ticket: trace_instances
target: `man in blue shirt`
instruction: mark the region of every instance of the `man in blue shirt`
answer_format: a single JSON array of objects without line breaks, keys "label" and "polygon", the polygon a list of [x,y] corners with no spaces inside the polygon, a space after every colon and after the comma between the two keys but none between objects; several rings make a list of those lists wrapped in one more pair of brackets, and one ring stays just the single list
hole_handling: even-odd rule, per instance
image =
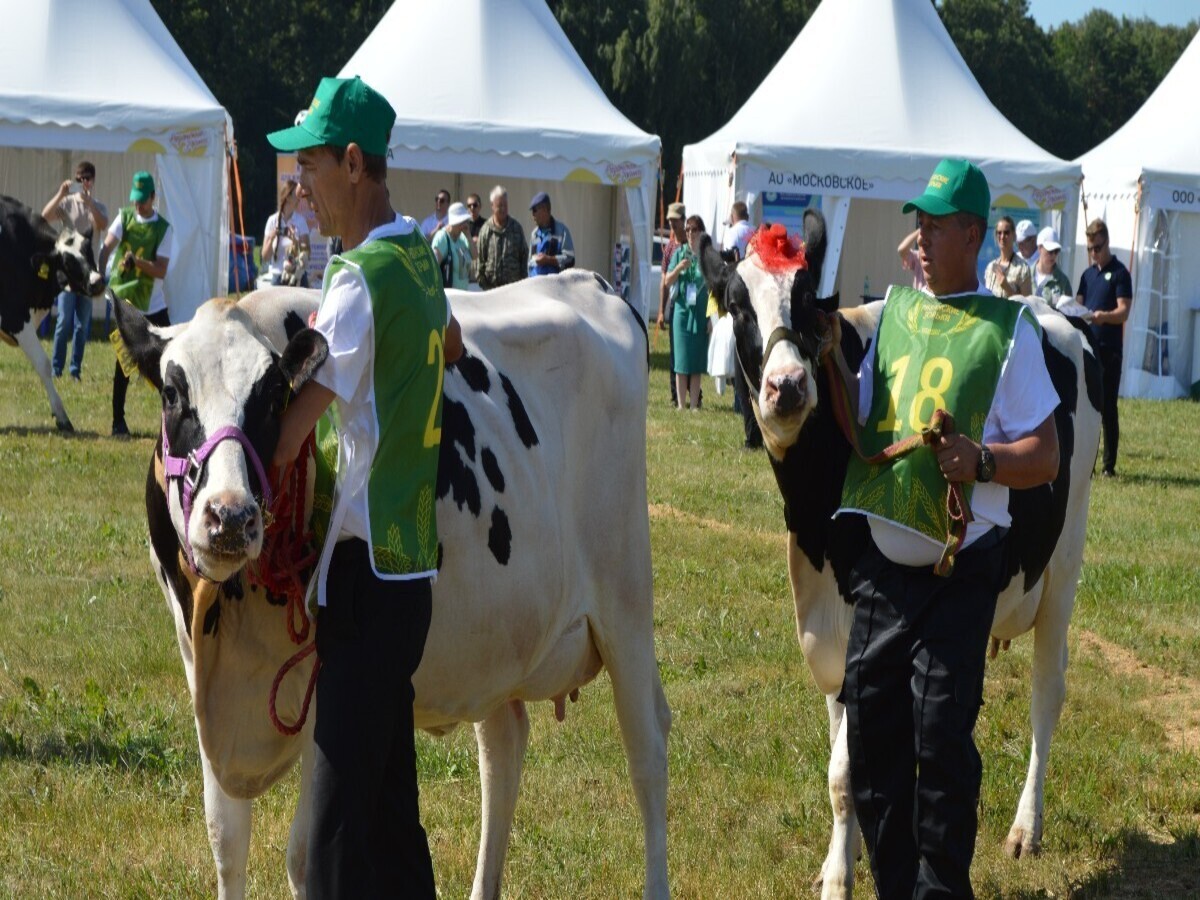
[{"label": "man in blue shirt", "polygon": [[1110,251],[1108,230],[1104,220],[1094,219],[1085,231],[1089,256],[1093,264],[1086,269],[1080,279],[1076,301],[1091,311],[1083,318],[1090,323],[1102,369],[1102,424],[1104,439],[1102,474],[1106,477],[1114,477],[1119,439],[1118,407],[1117,403],[1123,356],[1123,324],[1129,316],[1132,294],[1132,284],[1129,271]]}]

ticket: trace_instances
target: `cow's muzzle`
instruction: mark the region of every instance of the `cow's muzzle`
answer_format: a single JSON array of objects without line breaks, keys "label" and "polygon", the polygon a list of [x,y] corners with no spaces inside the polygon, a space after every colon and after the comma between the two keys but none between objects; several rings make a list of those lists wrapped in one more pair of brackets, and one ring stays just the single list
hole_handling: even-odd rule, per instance
[{"label": "cow's muzzle", "polygon": [[255,502],[240,502],[233,494],[221,494],[209,499],[204,506],[203,523],[209,551],[229,555],[242,555],[257,540],[261,531],[259,509]]},{"label": "cow's muzzle", "polygon": [[800,369],[770,376],[765,380],[764,398],[768,406],[780,415],[789,415],[803,408],[807,399],[808,381],[806,370]]}]

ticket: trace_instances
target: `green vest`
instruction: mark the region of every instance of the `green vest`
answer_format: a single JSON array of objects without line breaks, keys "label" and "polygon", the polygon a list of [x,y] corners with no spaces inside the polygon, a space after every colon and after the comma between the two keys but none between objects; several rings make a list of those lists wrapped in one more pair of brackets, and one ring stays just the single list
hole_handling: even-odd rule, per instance
[{"label": "green vest", "polygon": [[125,207],[120,210],[123,232],[122,238],[114,253],[113,273],[109,285],[116,296],[131,303],[143,312],[148,310],[154,286],[154,278],[135,268],[123,273],[121,269],[121,262],[127,252],[133,252],[135,257],[154,261],[157,257],[157,250],[170,224],[160,215],[152,222],[138,222],[135,207]]},{"label": "green vest", "polygon": [[[908,287],[892,286],[878,328],[872,379],[872,404],[860,435],[863,454],[871,457],[896,442],[927,429],[935,409],[942,408],[954,416],[956,430],[978,443],[1022,313],[1037,327],[1036,320],[1023,304],[982,294],[937,298]],[[888,463],[870,465],[852,453],[843,489],[841,509],[875,515],[944,543],[949,532],[945,482],[932,447],[921,447]],[[969,505],[974,483],[963,484],[965,499]]]},{"label": "green vest", "polygon": [[[367,286],[374,326],[373,388],[377,424],[378,446],[370,467],[367,494],[372,562],[379,577],[410,575],[437,569],[438,551],[435,494],[440,450],[446,301],[436,261],[420,232],[414,229],[410,234],[380,238],[331,259],[324,278],[326,290],[340,268],[358,269]],[[338,416],[336,403],[318,423],[313,525],[315,535],[323,544],[328,533],[338,475]]]}]

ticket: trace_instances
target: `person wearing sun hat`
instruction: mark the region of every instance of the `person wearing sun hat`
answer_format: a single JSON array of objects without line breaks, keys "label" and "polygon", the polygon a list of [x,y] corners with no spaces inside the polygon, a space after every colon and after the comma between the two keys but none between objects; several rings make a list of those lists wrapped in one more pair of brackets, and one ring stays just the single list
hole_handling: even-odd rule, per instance
[{"label": "person wearing sun hat", "polygon": [[468,290],[470,286],[470,275],[472,259],[471,245],[468,234],[472,219],[471,213],[463,203],[456,202],[449,205],[446,225],[434,233],[431,243],[432,249],[441,271],[443,286],[461,290]]},{"label": "person wearing sun hat", "polygon": [[449,312],[436,261],[415,220],[393,212],[386,184],[386,155],[395,113],[385,98],[356,77],[322,80],[308,109],[295,126],[267,135],[278,150],[298,152],[300,195],[308,200],[323,234],[341,237],[343,251],[328,262],[313,328],[328,342],[328,358],[284,409],[274,464],[281,469],[296,458],[305,437],[316,428],[318,444],[313,528],[322,548],[312,588],[319,612],[316,646],[322,663],[316,686],[315,754],[306,882],[308,897],[436,896],[428,840],[420,821],[413,725],[413,674],[421,658],[431,617],[431,581],[437,570],[436,490],[438,445],[425,440],[426,422],[440,428],[444,364],[461,354],[461,340]]},{"label": "person wearing sun hat", "polygon": [[[173,228],[155,209],[156,187],[153,176],[148,171],[138,171],[133,176],[129,198],[132,205],[123,207],[110,224],[100,252],[98,267],[104,273],[111,255],[112,265],[108,287],[116,298],[132,303],[145,313],[150,324],[162,327],[170,325],[163,284],[172,252]],[[112,398],[112,437],[128,438],[130,434],[125,418],[125,402],[129,380],[118,357],[114,372]]]},{"label": "person wearing sun hat", "polygon": [[[1004,581],[1009,489],[1042,485],[1058,473],[1058,447],[1053,412],[1059,401],[1043,361],[1038,323],[1025,305],[981,292],[975,267],[987,226],[991,192],[980,168],[962,159],[944,159],[937,166],[924,192],[902,208],[918,214],[920,263],[931,295],[907,286],[890,286],[860,369],[851,373],[840,350],[840,325],[834,323],[829,347],[855,408],[864,456],[927,428],[936,408],[952,413],[957,431],[883,465],[870,466],[851,453],[836,525],[844,545],[855,547],[847,585],[854,607],[841,700],[845,703],[852,792],[879,897],[973,897],[969,875],[976,834],[981,767],[972,732],[981,702],[985,652],[1000,587]],[[944,507],[948,483],[960,484],[974,518],[959,549],[950,544]],[[932,498],[930,503],[908,502],[917,495]]]},{"label": "person wearing sun hat", "polygon": [[1071,283],[1058,264],[1061,247],[1057,230],[1050,226],[1046,226],[1037,235],[1037,254],[1033,274],[1034,295],[1040,298],[1055,309],[1062,298],[1072,299]]}]

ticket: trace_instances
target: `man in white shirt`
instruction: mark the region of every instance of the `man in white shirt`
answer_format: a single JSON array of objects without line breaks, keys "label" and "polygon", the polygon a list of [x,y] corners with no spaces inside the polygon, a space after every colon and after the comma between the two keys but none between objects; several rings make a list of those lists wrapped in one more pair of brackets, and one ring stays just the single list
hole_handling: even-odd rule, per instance
[{"label": "man in white shirt", "polygon": [[435,210],[421,222],[421,230],[427,239],[431,239],[435,233],[446,225],[451,198],[450,193],[445,189],[440,189],[435,197]]},{"label": "man in white shirt", "polygon": [[744,259],[748,243],[755,230],[749,221],[749,214],[747,204],[743,201],[735,201],[731,208],[729,224],[723,237],[722,250],[736,250],[738,259]]}]

